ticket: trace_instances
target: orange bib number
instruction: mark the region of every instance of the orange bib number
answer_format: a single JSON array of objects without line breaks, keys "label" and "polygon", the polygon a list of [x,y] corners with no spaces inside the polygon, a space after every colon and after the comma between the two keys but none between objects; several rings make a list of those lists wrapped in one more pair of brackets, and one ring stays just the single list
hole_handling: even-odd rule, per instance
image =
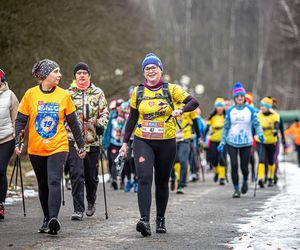
[{"label": "orange bib number", "polygon": [[142,136],[143,138],[152,139],[164,139],[165,125],[164,121],[150,121],[144,120],[142,123],[141,132],[142,130]]}]

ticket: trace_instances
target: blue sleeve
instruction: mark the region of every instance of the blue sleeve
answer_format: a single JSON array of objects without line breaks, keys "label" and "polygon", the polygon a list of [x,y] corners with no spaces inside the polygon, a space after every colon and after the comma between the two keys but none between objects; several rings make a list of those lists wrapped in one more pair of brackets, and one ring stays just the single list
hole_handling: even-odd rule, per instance
[{"label": "blue sleeve", "polygon": [[231,107],[229,110],[227,110],[225,117],[224,127],[223,127],[221,140],[220,143],[221,144],[225,145],[226,143],[226,138],[228,134],[229,129],[231,125],[230,120],[230,113],[232,109]]},{"label": "blue sleeve", "polygon": [[249,106],[246,106],[250,109],[252,116],[251,118],[253,126],[255,130],[255,134],[259,136],[263,136],[263,131],[257,115],[258,113],[253,107]]}]

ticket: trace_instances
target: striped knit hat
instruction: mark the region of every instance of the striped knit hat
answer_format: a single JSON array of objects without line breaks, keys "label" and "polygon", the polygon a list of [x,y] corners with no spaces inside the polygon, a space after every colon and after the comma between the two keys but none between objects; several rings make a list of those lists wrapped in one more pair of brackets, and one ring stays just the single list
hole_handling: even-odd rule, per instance
[{"label": "striped knit hat", "polygon": [[247,92],[246,95],[246,101],[248,104],[252,104],[253,102],[253,96],[252,92]]},{"label": "striped knit hat", "polygon": [[271,109],[273,104],[273,102],[272,98],[268,97],[264,97],[260,102],[260,106],[263,106],[269,109]]},{"label": "striped knit hat", "polygon": [[214,103],[214,106],[215,108],[220,107],[225,107],[225,102],[224,98],[219,97],[217,98],[216,99]]},{"label": "striped knit hat", "polygon": [[246,94],[246,92],[242,84],[243,83],[237,82],[235,83],[234,84],[232,92],[232,97],[234,98],[239,95],[245,96]]}]

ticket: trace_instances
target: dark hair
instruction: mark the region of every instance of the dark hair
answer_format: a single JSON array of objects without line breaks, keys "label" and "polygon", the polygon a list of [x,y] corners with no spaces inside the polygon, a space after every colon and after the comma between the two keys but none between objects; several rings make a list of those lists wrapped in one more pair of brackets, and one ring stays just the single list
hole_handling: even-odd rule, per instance
[{"label": "dark hair", "polygon": [[[217,114],[217,112],[216,107],[210,115],[209,114],[208,120],[212,119],[211,118]],[[225,108],[224,107],[223,112],[224,117],[226,113]]]}]

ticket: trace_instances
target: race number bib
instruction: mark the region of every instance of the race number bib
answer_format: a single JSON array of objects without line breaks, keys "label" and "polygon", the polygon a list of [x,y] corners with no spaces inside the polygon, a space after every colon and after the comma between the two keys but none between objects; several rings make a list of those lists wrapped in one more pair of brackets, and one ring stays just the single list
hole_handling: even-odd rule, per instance
[{"label": "race number bib", "polygon": [[165,125],[164,121],[152,121],[144,120],[141,127],[142,135],[143,138],[152,139],[164,139]]},{"label": "race number bib", "polygon": [[184,135],[182,130],[177,130],[176,133],[176,140],[177,142],[185,140],[184,139]]},{"label": "race number bib", "polygon": [[39,102],[38,107],[38,114],[35,121],[35,125],[37,133],[43,138],[46,139],[51,138],[55,135],[57,131],[57,127],[59,119],[59,105],[56,103],[49,103]]}]

